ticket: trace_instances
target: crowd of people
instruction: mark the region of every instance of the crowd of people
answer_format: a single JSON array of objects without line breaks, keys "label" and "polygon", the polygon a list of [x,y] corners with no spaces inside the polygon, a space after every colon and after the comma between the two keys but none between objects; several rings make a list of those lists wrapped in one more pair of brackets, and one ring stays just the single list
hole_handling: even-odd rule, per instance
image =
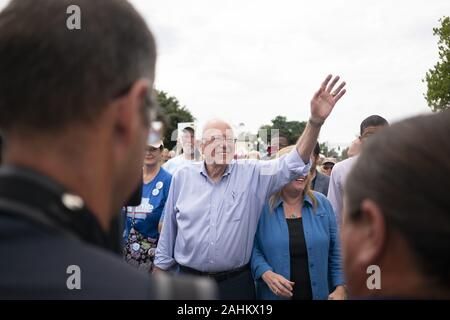
[{"label": "crowd of people", "polygon": [[[272,144],[268,158],[253,153],[245,159],[236,159],[234,133],[230,124],[220,119],[212,119],[202,127],[200,145],[195,144],[195,128],[187,127],[180,131],[180,154],[174,155],[151,130],[155,100],[152,96],[155,72],[156,48],[153,36],[143,19],[128,2],[120,0],[43,0],[39,7],[31,0],[13,0],[0,14],[0,124],[3,151],[0,181],[0,298],[119,299],[181,299],[185,298],[331,300],[354,298],[400,299],[417,298],[450,299],[450,160],[450,112],[419,116],[390,124],[380,115],[372,115],[360,122],[360,136],[351,144],[348,160],[320,159],[319,133],[341,98],[346,94],[346,84],[339,77],[327,76],[309,102],[310,116],[303,132],[293,146],[281,137]],[[83,8],[83,29],[74,31],[64,28],[66,7],[74,3]],[[379,270],[379,284],[369,284],[370,270]],[[113,228],[120,216],[120,236]],[[137,189],[139,198],[137,204],[130,200]],[[114,249],[118,237],[121,243],[118,255]]]}]

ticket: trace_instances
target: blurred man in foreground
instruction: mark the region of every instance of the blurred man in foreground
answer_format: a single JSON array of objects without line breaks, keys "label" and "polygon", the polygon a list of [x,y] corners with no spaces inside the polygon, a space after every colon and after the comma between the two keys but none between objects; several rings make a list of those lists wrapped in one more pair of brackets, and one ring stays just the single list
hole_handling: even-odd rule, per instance
[{"label": "blurred man in foreground", "polygon": [[[149,96],[153,86],[156,54],[154,38],[143,20],[128,2],[117,0],[13,0],[0,14],[0,127],[7,142],[4,155],[4,166],[0,170],[0,298],[43,299],[125,299],[186,298],[196,294],[196,287],[187,284],[175,290],[179,296],[170,295],[171,289],[177,283],[167,282],[158,289],[161,280],[152,279],[129,266],[120,258],[109,251],[112,241],[109,235],[112,221],[142,180],[142,161],[151,120],[150,114],[154,106]],[[67,7],[77,5],[82,13],[81,30],[69,30],[66,25]]]},{"label": "blurred man in foreground", "polygon": [[[362,147],[362,151],[349,176],[345,188],[344,222],[341,229],[344,270],[351,296],[358,298],[415,299],[450,299],[450,198],[448,193],[450,189],[450,162],[448,158],[450,151],[450,111],[438,114],[415,117],[397,123],[378,133]],[[432,188],[438,181],[439,187]]]}]

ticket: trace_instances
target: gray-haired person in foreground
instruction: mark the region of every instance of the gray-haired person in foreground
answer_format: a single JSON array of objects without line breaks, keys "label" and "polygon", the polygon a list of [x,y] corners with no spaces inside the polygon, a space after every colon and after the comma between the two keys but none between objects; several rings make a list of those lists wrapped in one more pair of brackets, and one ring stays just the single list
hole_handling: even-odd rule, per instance
[{"label": "gray-haired person in foreground", "polygon": [[310,158],[316,143],[321,127],[338,101],[345,93],[345,82],[334,88],[340,78],[329,75],[312,98],[310,118],[304,131],[291,153],[283,157],[269,161],[233,160],[234,152],[234,137],[230,125],[221,120],[213,120],[208,122],[203,129],[202,138],[202,149],[205,161],[185,166],[174,174],[165,208],[163,225],[155,259],[155,270],[168,270],[178,264],[181,273],[212,277],[217,282],[221,299],[255,299],[255,289],[249,265],[257,225],[263,205],[272,194],[299,176],[308,174]]}]

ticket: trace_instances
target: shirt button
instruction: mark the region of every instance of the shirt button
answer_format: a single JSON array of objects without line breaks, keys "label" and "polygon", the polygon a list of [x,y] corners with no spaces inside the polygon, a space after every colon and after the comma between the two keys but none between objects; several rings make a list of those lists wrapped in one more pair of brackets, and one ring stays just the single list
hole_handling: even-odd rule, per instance
[{"label": "shirt button", "polygon": [[212,264],[214,263],[213,260],[208,261]]},{"label": "shirt button", "polygon": [[311,262],[310,267],[313,267],[315,265],[312,263]]},{"label": "shirt button", "polygon": [[313,282],[312,285],[315,286],[316,286],[316,282]]},{"label": "shirt button", "polygon": [[212,245],[214,245],[214,242],[209,243]]}]

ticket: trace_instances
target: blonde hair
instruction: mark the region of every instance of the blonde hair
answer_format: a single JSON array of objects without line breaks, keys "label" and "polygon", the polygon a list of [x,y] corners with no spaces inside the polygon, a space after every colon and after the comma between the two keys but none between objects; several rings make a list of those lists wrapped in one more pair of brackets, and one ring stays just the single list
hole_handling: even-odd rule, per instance
[{"label": "blonde hair", "polygon": [[[313,204],[313,211],[315,211],[317,207],[317,200],[312,190],[311,189],[311,182],[312,178],[310,173],[309,172],[307,178],[305,188],[303,192],[303,197],[306,193],[311,199]],[[272,195],[269,200],[270,212],[273,212],[275,208],[276,203],[278,202],[281,196],[282,190],[282,189]],[[286,147],[277,152],[276,156],[277,158],[283,156],[284,156],[291,152],[296,146],[295,145],[291,145],[291,146]]]}]

